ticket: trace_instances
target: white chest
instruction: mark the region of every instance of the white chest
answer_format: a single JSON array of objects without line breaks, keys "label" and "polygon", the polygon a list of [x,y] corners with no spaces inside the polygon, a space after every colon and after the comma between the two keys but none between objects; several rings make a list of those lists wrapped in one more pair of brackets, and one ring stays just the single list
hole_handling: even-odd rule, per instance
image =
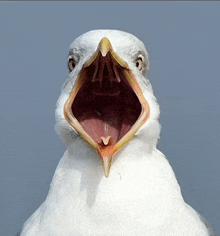
[{"label": "white chest", "polygon": [[98,235],[103,236],[116,235],[120,236],[135,235],[168,235],[208,235],[205,228],[200,220],[198,215],[185,203],[181,195],[180,189],[173,172],[167,161],[160,152],[155,151],[153,155],[146,158],[139,156],[139,160],[131,161],[128,160],[125,165],[122,158],[117,160],[112,166],[111,175],[107,178],[103,177],[101,163],[97,161],[85,164],[82,159],[70,159],[66,153],[62,159],[55,173],[47,199],[28,221],[25,226],[22,236],[26,235],[30,236],[45,235],[74,235],[79,236]]}]

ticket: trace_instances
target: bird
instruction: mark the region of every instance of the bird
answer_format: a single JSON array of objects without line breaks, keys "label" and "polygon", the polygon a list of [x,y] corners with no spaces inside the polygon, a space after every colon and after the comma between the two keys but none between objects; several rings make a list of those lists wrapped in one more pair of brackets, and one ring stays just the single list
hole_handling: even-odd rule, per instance
[{"label": "bird", "polygon": [[67,63],[69,74],[61,89],[61,94],[57,102],[55,114],[56,121],[55,129],[67,148],[56,169],[46,199],[24,224],[20,236],[27,236],[71,236],[132,236],[136,235],[141,236],[202,236],[215,235],[209,222],[184,201],[181,190],[172,168],[164,154],[157,149],[157,145],[161,128],[159,121],[160,110],[150,82],[147,76],[149,69],[149,58],[144,44],[133,34],[118,30],[99,29],[87,32],[76,38],[70,46]]}]

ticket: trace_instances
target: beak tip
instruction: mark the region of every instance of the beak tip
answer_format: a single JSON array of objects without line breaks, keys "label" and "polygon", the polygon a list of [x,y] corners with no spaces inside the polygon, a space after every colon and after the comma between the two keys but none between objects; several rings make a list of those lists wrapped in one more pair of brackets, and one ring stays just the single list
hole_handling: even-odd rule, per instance
[{"label": "beak tip", "polygon": [[102,57],[105,57],[109,51],[111,47],[111,44],[108,38],[104,37],[104,39],[103,37],[99,44],[99,49],[101,53]]},{"label": "beak tip", "polygon": [[109,172],[107,173],[108,172],[104,172],[105,177],[108,178],[109,176]]},{"label": "beak tip", "polygon": [[103,47],[100,51],[103,58],[104,57],[107,55],[108,51],[108,49],[106,48],[103,49]]},{"label": "beak tip", "polygon": [[103,171],[106,178],[110,177],[109,176],[111,166],[112,160],[112,156],[106,156],[108,157],[104,157],[102,161],[103,161]]}]

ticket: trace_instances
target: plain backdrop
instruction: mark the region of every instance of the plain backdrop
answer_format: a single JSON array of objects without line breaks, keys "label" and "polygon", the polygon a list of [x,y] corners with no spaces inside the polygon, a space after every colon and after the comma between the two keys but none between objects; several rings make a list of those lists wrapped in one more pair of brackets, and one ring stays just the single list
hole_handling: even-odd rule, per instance
[{"label": "plain backdrop", "polygon": [[144,42],[149,53],[150,65],[150,71],[148,75],[161,108],[160,122],[162,126],[162,131],[158,147],[167,157],[176,174],[181,187],[184,199],[211,223],[217,235],[220,235],[220,160],[219,156],[220,146],[220,12],[220,2],[144,2],[135,1],[111,2],[92,1],[88,2],[0,2],[0,181],[0,236],[14,236],[21,228],[26,219],[35,211],[46,198],[50,183],[56,167],[66,148],[54,131],[54,115],[55,105],[60,93],[60,88],[68,76],[67,63],[68,48],[72,41],[81,34],[93,29],[117,29],[127,31],[134,34]]}]

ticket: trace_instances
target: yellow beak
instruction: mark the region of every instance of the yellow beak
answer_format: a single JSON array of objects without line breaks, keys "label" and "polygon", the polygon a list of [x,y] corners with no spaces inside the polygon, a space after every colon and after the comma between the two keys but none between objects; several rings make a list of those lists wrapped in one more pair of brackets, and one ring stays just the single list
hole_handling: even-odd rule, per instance
[{"label": "yellow beak", "polygon": [[[124,60],[117,55],[113,49],[111,44],[108,38],[104,37],[100,42],[96,51],[91,57],[84,65],[79,75],[76,80],[69,97],[64,107],[64,115],[66,119],[69,123],[88,144],[95,149],[95,150],[99,155],[101,157],[103,166],[104,174],[107,178],[109,175],[113,157],[128,141],[132,139],[135,134],[146,121],[149,117],[150,110],[147,102],[143,95],[142,91],[136,79],[128,65]],[[83,128],[74,115],[72,109],[72,105],[80,89],[84,83],[88,80],[86,72],[91,66],[96,67],[96,74],[99,69],[100,60],[110,61],[114,68],[116,65],[120,70],[123,75],[126,79],[126,81],[132,89],[136,95],[141,105],[141,112],[137,120],[126,134],[119,140],[115,142],[109,137],[101,137],[101,142],[99,143],[94,140]],[[117,72],[116,75],[117,78]]]}]

